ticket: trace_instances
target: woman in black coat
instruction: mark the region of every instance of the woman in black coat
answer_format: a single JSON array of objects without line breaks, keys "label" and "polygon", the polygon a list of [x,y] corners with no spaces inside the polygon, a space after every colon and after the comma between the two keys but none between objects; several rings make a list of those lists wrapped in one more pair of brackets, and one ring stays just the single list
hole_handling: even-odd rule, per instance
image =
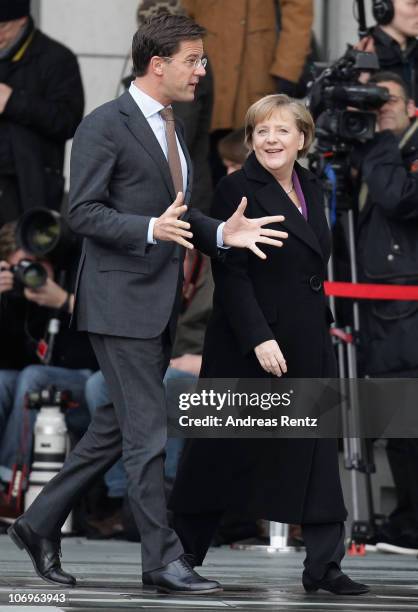
[{"label": "woman in black coat", "polygon": [[[223,261],[212,261],[215,286],[213,313],[206,332],[201,376],[207,378],[254,378],[287,375],[292,378],[326,378],[338,375],[328,327],[332,316],[327,305],[322,286],[330,253],[330,235],[323,209],[323,193],[318,180],[295,161],[310,148],[314,132],[313,120],[303,104],[282,95],[271,95],[260,100],[248,110],[246,122],[246,143],[252,151],[242,169],[222,179],[215,194],[212,215],[220,219],[227,219],[245,196],[248,201],[246,213],[249,217],[283,214],[288,237],[282,249],[262,245],[268,258],[264,261],[251,252],[235,249],[227,250]],[[245,510],[246,515],[280,522],[301,524],[307,551],[303,583],[307,591],[324,588],[335,593],[350,594],[367,592],[368,588],[352,581],[339,569],[344,553],[344,522],[346,515],[340,482],[336,439],[300,439],[208,439],[190,440],[186,445],[170,502],[174,515],[174,525],[188,554],[193,554],[196,566],[202,563],[217,525],[226,509]]]}]

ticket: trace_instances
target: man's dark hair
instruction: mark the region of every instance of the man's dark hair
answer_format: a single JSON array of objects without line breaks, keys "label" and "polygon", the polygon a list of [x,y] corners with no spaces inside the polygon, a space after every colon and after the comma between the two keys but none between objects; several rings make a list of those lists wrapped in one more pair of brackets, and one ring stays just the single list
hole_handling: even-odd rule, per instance
[{"label": "man's dark hair", "polygon": [[391,71],[380,71],[371,76],[369,82],[377,85],[382,82],[393,82],[399,85],[403,92],[406,101],[408,101],[411,97],[407,83],[396,73]]},{"label": "man's dark hair", "polygon": [[182,41],[194,40],[203,38],[205,33],[205,29],[197,24],[188,16],[172,14],[168,12],[162,12],[153,17],[140,27],[133,37],[132,50],[133,67],[135,76],[140,77],[144,75],[153,56],[170,57],[178,51]]}]

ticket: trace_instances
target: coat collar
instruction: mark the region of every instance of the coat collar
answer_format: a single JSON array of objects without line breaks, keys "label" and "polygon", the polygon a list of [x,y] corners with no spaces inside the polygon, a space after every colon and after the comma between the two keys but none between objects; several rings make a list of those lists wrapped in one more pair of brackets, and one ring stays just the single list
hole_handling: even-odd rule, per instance
[{"label": "coat collar", "polygon": [[261,166],[252,152],[244,164],[243,170],[247,178],[254,183],[254,195],[259,204],[264,208],[269,215],[284,214],[285,220],[282,224],[287,231],[295,235],[323,257],[323,253],[317,236],[320,229],[318,216],[323,205],[321,192],[316,185],[316,177],[296,163],[295,168],[298,177],[307,203],[308,211],[308,223],[304,218],[270,172]]},{"label": "coat collar", "polygon": [[12,64],[20,64],[34,56],[39,54],[42,50],[42,35],[39,31],[35,29],[33,20],[30,16],[23,31],[19,34],[18,38],[8,50],[4,52],[4,55],[0,59],[2,61],[6,61]]},{"label": "coat collar", "polygon": [[[157,139],[148,122],[128,91],[120,96],[118,100],[119,111],[124,116],[124,120],[127,127],[139,143],[148,153],[156,163],[161,173],[168,191],[173,202],[176,196],[172,179],[168,163],[166,158]],[[190,201],[192,171],[191,162],[189,154],[178,124],[176,122],[176,132],[183,150],[186,159],[188,172],[188,182],[185,197],[186,204]]]},{"label": "coat collar", "polygon": [[407,46],[405,51],[402,50],[398,42],[378,26],[372,29],[372,36],[379,45],[379,61],[383,60],[384,62],[395,63],[400,61],[404,58],[409,58],[409,56],[417,54],[418,48],[418,44],[416,39],[410,36],[407,41]]}]

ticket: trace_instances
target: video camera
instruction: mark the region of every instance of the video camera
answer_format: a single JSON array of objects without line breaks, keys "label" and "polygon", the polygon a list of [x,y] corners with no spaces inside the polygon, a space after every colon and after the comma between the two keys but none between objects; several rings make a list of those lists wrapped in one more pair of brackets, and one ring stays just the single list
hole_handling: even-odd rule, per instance
[{"label": "video camera", "polygon": [[385,88],[372,84],[363,84],[359,82],[360,74],[364,72],[372,73],[379,70],[378,59],[374,54],[356,50],[350,46],[345,55],[324,70],[311,84],[308,100],[308,105],[316,121],[316,131],[319,151],[348,151],[354,142],[364,141],[373,139],[375,132],[376,115],[374,111],[380,108],[389,98],[389,93]]}]

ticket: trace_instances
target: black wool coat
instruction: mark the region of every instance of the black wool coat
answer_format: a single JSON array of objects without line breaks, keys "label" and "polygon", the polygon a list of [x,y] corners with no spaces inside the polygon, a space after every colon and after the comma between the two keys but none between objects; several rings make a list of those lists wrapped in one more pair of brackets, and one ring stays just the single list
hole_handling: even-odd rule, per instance
[{"label": "black wool coat", "polygon": [[75,131],[83,116],[84,102],[84,95],[80,72],[76,56],[68,49],[58,42],[51,39],[35,28],[28,33],[27,45],[19,60],[14,62],[11,58],[0,60],[0,81],[10,86],[13,91],[0,118],[0,133],[9,137],[21,205],[23,211],[36,207],[44,207],[60,210],[64,191],[64,182],[63,171],[65,143],[74,136]]},{"label": "black wool coat", "polygon": [[[271,174],[263,168],[252,153],[241,170],[221,180],[215,194],[212,215],[226,220],[236,208],[244,195],[248,198],[247,217],[283,214],[286,218],[282,225],[289,235],[282,248],[260,245],[269,258],[263,261],[247,250],[229,249],[222,262],[212,261],[215,288],[213,313],[206,332],[201,376],[207,378],[255,378],[267,376],[255,357],[254,348],[265,340],[276,339],[286,359],[289,377],[336,377],[336,363],[328,328],[331,316],[322,287],[330,251],[330,233],[323,210],[323,193],[318,180],[309,172],[297,164],[296,169],[308,207],[308,223],[302,216]],[[211,512],[231,508],[255,517],[290,523],[321,523],[345,520],[346,516],[339,476],[337,442],[331,439],[201,439],[188,441],[183,454],[169,506],[177,513]]]}]

